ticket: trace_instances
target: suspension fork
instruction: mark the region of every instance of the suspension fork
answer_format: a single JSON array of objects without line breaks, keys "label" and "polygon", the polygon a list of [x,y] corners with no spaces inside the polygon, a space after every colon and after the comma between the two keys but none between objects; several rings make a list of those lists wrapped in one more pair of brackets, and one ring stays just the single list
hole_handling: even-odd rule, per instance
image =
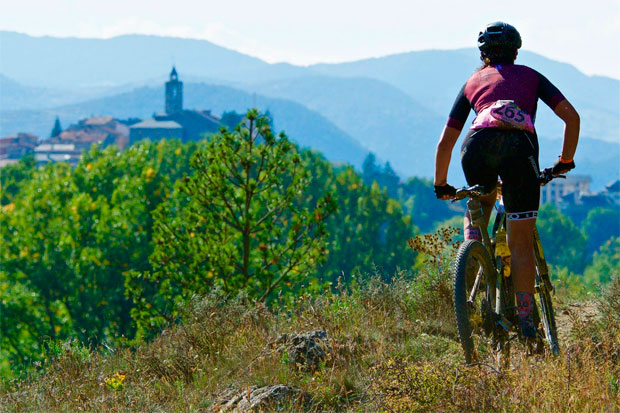
[{"label": "suspension fork", "polygon": [[542,288],[543,288],[550,292],[555,292],[555,288],[551,282],[548,272],[548,268],[542,247],[540,239],[539,234],[536,227],[534,229],[534,249],[537,271],[536,283],[535,287],[538,292]]}]

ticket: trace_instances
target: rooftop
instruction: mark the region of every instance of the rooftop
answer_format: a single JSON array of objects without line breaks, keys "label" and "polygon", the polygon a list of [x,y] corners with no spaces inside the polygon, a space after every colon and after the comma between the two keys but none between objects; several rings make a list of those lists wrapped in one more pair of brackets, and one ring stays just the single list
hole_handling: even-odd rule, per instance
[{"label": "rooftop", "polygon": [[174,129],[182,129],[182,126],[176,122],[172,121],[159,121],[152,119],[148,119],[131,126],[130,129],[151,128]]}]

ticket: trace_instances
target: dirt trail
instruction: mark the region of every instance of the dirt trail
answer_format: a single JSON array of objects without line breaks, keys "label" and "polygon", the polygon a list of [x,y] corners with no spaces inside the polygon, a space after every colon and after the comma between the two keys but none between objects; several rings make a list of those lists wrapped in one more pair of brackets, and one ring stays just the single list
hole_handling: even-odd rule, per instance
[{"label": "dirt trail", "polygon": [[572,328],[575,323],[591,321],[596,318],[600,317],[599,310],[595,301],[583,301],[579,302],[570,303],[560,306],[556,312],[556,322],[560,343],[565,342],[569,338]]}]

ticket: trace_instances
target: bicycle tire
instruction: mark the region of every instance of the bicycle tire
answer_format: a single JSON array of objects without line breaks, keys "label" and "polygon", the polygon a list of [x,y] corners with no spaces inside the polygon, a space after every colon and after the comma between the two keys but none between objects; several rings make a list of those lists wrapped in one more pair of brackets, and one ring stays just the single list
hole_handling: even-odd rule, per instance
[{"label": "bicycle tire", "polygon": [[[474,334],[482,334],[482,327],[493,320],[489,320],[490,310],[495,304],[496,271],[487,250],[481,242],[474,240],[467,240],[460,246],[455,260],[453,277],[454,285],[454,307],[460,341],[465,354],[466,363],[471,363],[477,359],[473,338]],[[480,297],[480,307],[475,303],[469,303],[468,298],[474,285],[475,279],[480,268],[482,269],[482,279],[479,285],[479,292],[483,292],[484,297]],[[475,319],[480,316],[480,321],[473,324],[471,319]],[[467,267],[473,261],[475,265]]]},{"label": "bicycle tire", "polygon": [[543,287],[538,292],[540,307],[541,322],[544,334],[553,355],[557,356],[559,353],[559,344],[557,335],[557,331],[551,298],[548,290]]},{"label": "bicycle tire", "polygon": [[534,232],[534,249],[537,272],[536,276],[536,280],[538,300],[540,307],[540,317],[544,335],[552,354],[557,356],[559,353],[559,342],[557,333],[557,329],[550,292],[552,286],[549,278],[547,265],[537,229],[535,227]]}]

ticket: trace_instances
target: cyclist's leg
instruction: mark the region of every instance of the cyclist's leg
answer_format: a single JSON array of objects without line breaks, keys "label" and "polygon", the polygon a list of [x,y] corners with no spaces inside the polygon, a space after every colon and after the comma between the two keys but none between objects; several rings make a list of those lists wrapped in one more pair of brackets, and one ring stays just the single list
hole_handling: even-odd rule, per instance
[{"label": "cyclist's leg", "polygon": [[535,302],[534,298],[535,288],[535,264],[534,253],[532,248],[533,242],[533,234],[536,218],[520,220],[507,220],[508,236],[508,243],[511,253],[511,271],[516,299],[519,318],[519,322],[522,332],[525,337],[536,337],[536,327],[534,323],[534,308]]},{"label": "cyclist's leg", "polygon": [[[498,176],[498,158],[497,154],[501,147],[502,138],[498,134],[499,131],[495,129],[481,129],[469,131],[463,143],[461,151],[461,161],[463,169],[468,185],[483,185],[487,191],[493,191],[488,195],[480,198],[484,214],[485,222],[488,223],[496,198],[496,187]],[[472,226],[469,211],[466,211],[464,218],[464,231],[465,239],[472,239],[483,240],[479,229]]]},{"label": "cyclist's leg", "polygon": [[503,183],[502,191],[507,215],[508,243],[511,253],[511,271],[516,294],[520,325],[524,336],[532,337],[536,335],[536,329],[533,320],[534,303],[535,261],[533,249],[533,235],[537,214],[540,195],[540,189],[538,179],[538,148],[535,136],[526,134],[522,132],[512,132],[511,137],[511,143],[507,146],[500,168],[500,173]]}]

